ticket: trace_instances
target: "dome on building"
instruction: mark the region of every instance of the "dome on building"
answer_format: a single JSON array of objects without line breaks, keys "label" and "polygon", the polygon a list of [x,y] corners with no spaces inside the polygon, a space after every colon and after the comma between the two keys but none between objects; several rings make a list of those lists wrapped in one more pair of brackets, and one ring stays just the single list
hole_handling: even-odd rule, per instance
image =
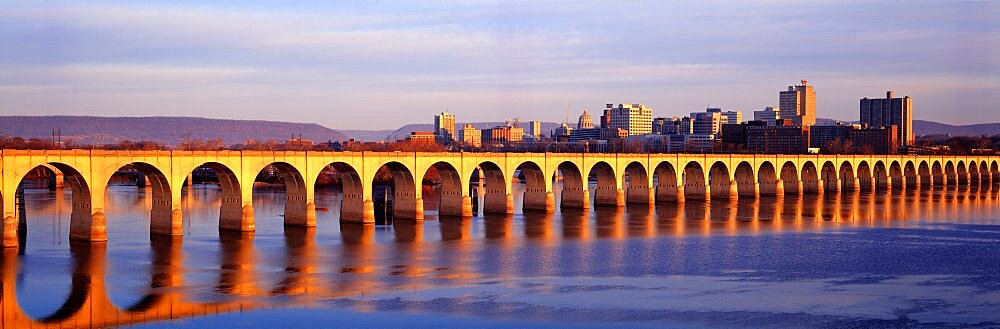
[{"label": "dome on building", "polygon": [[579,117],[578,123],[577,125],[577,129],[590,129],[594,128],[594,125],[593,120],[590,114],[585,110]]}]

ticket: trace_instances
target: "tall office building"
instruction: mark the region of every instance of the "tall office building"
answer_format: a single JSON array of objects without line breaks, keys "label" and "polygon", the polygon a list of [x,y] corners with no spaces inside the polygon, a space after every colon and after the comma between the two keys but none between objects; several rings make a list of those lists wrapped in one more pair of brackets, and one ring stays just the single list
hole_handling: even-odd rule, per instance
[{"label": "tall office building", "polygon": [[650,134],[652,131],[652,109],[642,104],[619,104],[618,107],[614,107],[613,104],[607,104],[607,108],[604,113],[609,113],[608,128],[617,128],[627,130],[629,136]]},{"label": "tall office building", "polygon": [[525,131],[525,137],[535,140],[540,140],[542,135],[541,128],[541,121],[529,121],[527,129]]},{"label": "tall office building", "polygon": [[442,112],[442,113],[435,115],[434,124],[434,134],[439,141],[443,141],[450,142],[456,138],[455,117],[453,114],[446,112]]},{"label": "tall office building", "polygon": [[875,128],[880,127],[897,126],[897,136],[898,146],[905,148],[914,141],[914,137],[912,127],[912,100],[908,95],[901,98],[893,98],[893,91],[887,91],[885,99],[876,99],[862,98],[860,101],[860,119],[863,126],[871,127]]},{"label": "tall office building", "polygon": [[815,102],[816,98],[815,90],[809,85],[807,80],[801,80],[801,85],[795,86],[789,86],[787,91],[781,91],[779,94],[779,106],[781,118],[792,120],[796,125],[803,126],[810,126],[815,124],[816,120],[816,106]]}]

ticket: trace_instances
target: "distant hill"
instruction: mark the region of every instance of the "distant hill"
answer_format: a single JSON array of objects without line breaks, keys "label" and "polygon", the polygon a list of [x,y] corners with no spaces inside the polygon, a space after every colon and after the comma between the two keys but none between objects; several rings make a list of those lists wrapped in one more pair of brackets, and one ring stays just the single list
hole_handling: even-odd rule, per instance
[{"label": "distant hill", "polygon": [[979,136],[984,135],[991,136],[1000,134],[1000,123],[990,123],[967,125],[953,125],[930,121],[922,120],[914,120],[913,122],[915,135],[919,136],[944,134],[954,136]]},{"label": "distant hill", "polygon": [[111,143],[127,139],[135,141],[148,140],[170,145],[180,144],[182,133],[188,133],[192,138],[209,139],[221,138],[226,144],[234,144],[243,142],[249,139],[282,141],[295,135],[318,142],[330,140],[345,140],[346,136],[340,132],[312,123],[296,123],[272,121],[214,119],[191,117],[106,117],[84,116],[0,116],[0,135],[18,136],[28,138],[50,138],[53,129],[60,129],[64,140],[82,143]]},{"label": "distant hill", "polygon": [[347,138],[356,140],[361,141],[381,141],[386,140],[387,136],[393,133],[393,130],[337,130],[347,136]]}]

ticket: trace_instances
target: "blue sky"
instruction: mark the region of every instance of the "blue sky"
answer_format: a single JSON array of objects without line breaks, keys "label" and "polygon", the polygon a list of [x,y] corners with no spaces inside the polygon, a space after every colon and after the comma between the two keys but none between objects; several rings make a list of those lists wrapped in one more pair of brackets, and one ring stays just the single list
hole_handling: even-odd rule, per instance
[{"label": "blue sky", "polygon": [[314,122],[338,129],[392,129],[410,122],[431,122],[434,113],[449,109],[461,121],[497,121],[517,115],[523,120],[572,121],[585,107],[597,111],[606,103],[646,103],[657,116],[677,116],[715,106],[746,112],[776,105],[778,91],[805,78],[817,88],[818,117],[856,120],[859,97],[878,97],[890,89],[915,98],[914,117],[958,124],[1000,121],[1000,2],[677,2],[494,2],[479,1],[411,3],[405,2],[204,2],[196,1],[128,2],[0,2],[0,115],[193,116]]}]

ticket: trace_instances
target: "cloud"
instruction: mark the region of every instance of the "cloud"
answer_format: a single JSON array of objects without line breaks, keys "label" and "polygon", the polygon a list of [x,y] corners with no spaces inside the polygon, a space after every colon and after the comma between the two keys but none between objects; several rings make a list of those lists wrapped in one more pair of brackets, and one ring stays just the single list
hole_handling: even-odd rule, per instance
[{"label": "cloud", "polygon": [[[470,120],[498,120],[515,114],[547,120],[563,120],[566,105],[596,108],[607,102],[644,102],[663,115],[679,115],[712,105],[749,110],[775,104],[778,90],[803,77],[817,83],[821,116],[849,119],[855,117],[857,97],[877,95],[890,88],[915,97],[917,118],[956,120],[954,115],[935,112],[940,107],[955,106],[957,113],[993,113],[999,88],[997,5],[974,3],[926,3],[921,5],[813,3],[596,3],[559,2],[412,4],[333,4],[259,3],[236,6],[196,3],[113,4],[91,3],[12,3],[0,12],[0,113],[84,113],[100,115],[202,115],[312,121],[334,127],[389,128],[415,121],[428,121],[433,113],[448,108]],[[962,81],[975,83],[987,96],[962,99]],[[358,108],[380,113],[376,121],[339,111]],[[935,111],[920,112],[922,104],[934,105]],[[1000,121],[1000,113],[978,118]]]}]

